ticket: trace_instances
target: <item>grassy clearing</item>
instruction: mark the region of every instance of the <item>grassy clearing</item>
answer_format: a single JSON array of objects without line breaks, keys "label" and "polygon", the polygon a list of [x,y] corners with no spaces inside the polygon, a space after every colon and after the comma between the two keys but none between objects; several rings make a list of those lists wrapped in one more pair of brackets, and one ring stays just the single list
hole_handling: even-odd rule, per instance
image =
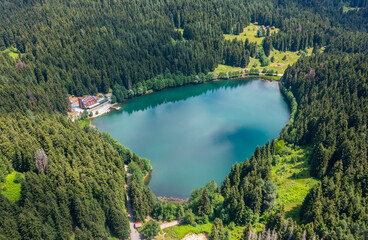
[{"label": "grassy clearing", "polygon": [[6,197],[12,202],[18,201],[20,197],[21,187],[21,183],[20,179],[23,178],[24,178],[24,174],[14,171],[12,172],[6,176],[6,181],[5,183],[1,183],[0,186],[1,193]]},{"label": "grassy clearing", "polygon": [[9,54],[9,57],[10,55],[13,59],[17,60],[19,57],[19,53],[17,49],[18,48],[16,48],[12,47],[8,48],[1,52]]},{"label": "grassy clearing", "polygon": [[[255,24],[251,23],[248,27],[244,28],[244,32],[238,35],[228,34],[224,34],[225,39],[228,40],[232,40],[236,38],[239,41],[243,41],[244,43],[247,38],[250,42],[257,42],[257,44],[261,44],[264,38],[265,37],[258,38],[257,36],[256,38],[257,32],[257,31],[260,26]],[[271,34],[274,34],[278,32],[279,30],[277,27],[275,30],[271,30]]]},{"label": "grassy clearing", "polygon": [[[259,59],[251,58],[249,63],[248,68],[254,68],[258,69],[262,72],[264,68],[271,70],[277,71],[279,74],[283,74],[288,66],[294,64],[301,57],[299,56],[298,56],[297,52],[293,52],[289,51],[284,52],[276,50],[272,50],[271,55],[269,57],[271,60],[272,56],[275,58],[274,62],[270,64],[271,65],[265,67],[261,67],[261,65]],[[309,47],[307,56],[311,55],[313,49]],[[284,61],[283,59],[286,55],[286,59]]]},{"label": "grassy clearing", "polygon": [[284,156],[275,156],[274,162],[277,163],[272,169],[272,180],[277,186],[278,197],[276,201],[278,206],[284,205],[287,218],[288,217],[292,217],[298,221],[300,207],[309,191],[319,180],[310,177],[309,173],[310,167],[307,160],[311,152],[310,147],[297,150],[291,149],[286,149]]},{"label": "grassy clearing", "polygon": [[358,11],[362,8],[356,7],[345,7],[344,5],[343,9],[343,13],[346,13],[350,11]]},{"label": "grassy clearing", "polygon": [[85,127],[86,125],[89,126],[90,124],[90,120],[86,119],[82,119],[84,120],[79,120],[79,122],[81,126],[81,127]]},{"label": "grassy clearing", "polygon": [[184,29],[180,28],[175,28],[175,31],[180,32],[183,36]]},{"label": "grassy clearing", "polygon": [[190,225],[186,224],[183,224],[164,229],[165,234],[164,238],[160,238],[163,239],[168,240],[181,239],[186,235],[190,233],[198,234],[203,233],[210,233],[212,228],[213,223],[209,223],[205,224],[199,224],[194,227]]},{"label": "grassy clearing", "polygon": [[239,67],[234,67],[226,65],[219,64],[217,68],[212,72],[210,73],[217,74],[221,72],[230,72],[241,71],[244,69]]},{"label": "grassy clearing", "polygon": [[[275,60],[269,65],[265,67],[261,67],[261,65],[259,59],[254,58],[250,58],[250,62],[247,67],[249,69],[253,68],[257,69],[261,72],[265,69],[269,70],[273,70],[279,74],[283,74],[289,65],[292,65],[297,62],[297,61],[300,57],[297,52],[293,52],[289,51],[284,52],[276,50],[273,50],[269,58],[273,56]],[[229,72],[242,71],[243,69],[239,67],[235,67],[219,64],[217,68],[212,72],[211,73],[217,74],[221,72]],[[307,56],[311,55],[313,49],[309,47]],[[283,59],[286,55],[286,59],[284,61]]]}]

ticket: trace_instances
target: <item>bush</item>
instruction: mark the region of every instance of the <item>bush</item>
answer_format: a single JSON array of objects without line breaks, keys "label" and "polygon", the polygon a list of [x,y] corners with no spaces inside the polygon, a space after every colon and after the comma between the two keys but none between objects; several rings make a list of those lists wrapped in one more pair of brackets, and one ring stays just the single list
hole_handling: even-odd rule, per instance
[{"label": "bush", "polygon": [[85,110],[84,110],[81,115],[81,118],[82,120],[87,118],[88,116],[88,112]]},{"label": "bush", "polygon": [[20,173],[16,173],[15,176],[14,181],[12,182],[17,183],[21,183],[21,182],[23,178],[21,174]]},{"label": "bush", "polygon": [[234,222],[230,222],[229,226],[228,224],[228,229],[232,231],[233,231],[235,227],[235,223]]},{"label": "bush", "polygon": [[206,215],[202,217],[197,217],[196,219],[198,220],[196,222],[199,224],[207,224],[209,221],[209,219],[207,215]]},{"label": "bush", "polygon": [[186,210],[185,213],[184,218],[184,222],[187,224],[189,224],[193,226],[194,227],[196,226],[195,217],[192,211],[190,210]]},{"label": "bush", "polygon": [[144,236],[149,239],[152,239],[159,233],[160,229],[160,224],[153,220],[151,220],[143,226],[142,231]]},{"label": "bush", "polygon": [[111,95],[111,103],[113,104],[117,102],[117,98],[114,94],[112,97]]}]

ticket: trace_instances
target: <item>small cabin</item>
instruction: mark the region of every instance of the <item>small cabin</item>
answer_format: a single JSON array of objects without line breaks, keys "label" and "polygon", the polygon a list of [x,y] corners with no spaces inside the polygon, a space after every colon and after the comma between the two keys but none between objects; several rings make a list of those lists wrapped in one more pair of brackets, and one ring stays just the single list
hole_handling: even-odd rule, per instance
[{"label": "small cabin", "polygon": [[140,222],[135,222],[134,226],[137,230],[137,228],[141,228],[142,227],[142,223]]}]

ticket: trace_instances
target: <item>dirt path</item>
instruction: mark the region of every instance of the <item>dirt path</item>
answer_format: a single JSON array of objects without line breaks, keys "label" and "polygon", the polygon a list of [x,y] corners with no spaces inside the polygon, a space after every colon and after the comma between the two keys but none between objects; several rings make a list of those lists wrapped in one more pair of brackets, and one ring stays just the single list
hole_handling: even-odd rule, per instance
[{"label": "dirt path", "polygon": [[[132,209],[131,202],[130,198],[128,194],[129,182],[129,177],[126,185],[127,193],[127,207],[129,219],[129,222],[131,234],[130,240],[138,240],[143,239],[143,237],[134,227],[134,223],[135,223]],[[132,174],[128,173],[128,166],[126,165],[124,165],[125,170],[126,170],[128,178],[130,175]]]},{"label": "dirt path", "polygon": [[160,225],[162,231],[162,229],[163,229],[177,225],[178,225],[184,221],[182,220],[178,221],[175,221],[167,223],[164,223]]}]

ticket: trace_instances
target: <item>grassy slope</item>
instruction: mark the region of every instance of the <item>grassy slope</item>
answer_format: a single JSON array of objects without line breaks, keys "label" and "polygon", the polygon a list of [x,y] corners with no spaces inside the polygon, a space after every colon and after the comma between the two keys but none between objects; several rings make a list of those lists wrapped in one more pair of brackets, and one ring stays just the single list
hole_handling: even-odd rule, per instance
[{"label": "grassy slope", "polygon": [[210,73],[218,74],[216,73],[225,72],[230,72],[241,71],[244,69],[239,67],[234,67],[226,65],[219,64],[216,69],[212,72]]},{"label": "grassy slope", "polygon": [[[247,67],[248,69],[255,68],[260,70],[261,73],[264,68],[265,68],[269,70],[273,70],[278,72],[279,74],[283,74],[287,67],[290,65],[294,64],[301,57],[297,55],[297,52],[293,52],[289,51],[283,52],[277,50],[273,50],[269,58],[273,56],[275,57],[275,61],[268,66],[262,68],[259,59],[254,58],[250,58],[250,62],[248,66]],[[219,64],[218,67],[211,73],[228,72],[239,71],[243,69],[238,67],[233,67],[225,65]],[[312,52],[312,48],[308,49],[308,56],[310,56]],[[285,55],[287,58],[287,60],[282,60]]]},{"label": "grassy slope", "polygon": [[285,205],[286,217],[292,217],[297,220],[299,215],[300,207],[305,198],[309,191],[318,181],[310,177],[309,172],[310,167],[307,161],[309,155],[311,150],[307,148],[297,150],[291,149],[287,150],[285,155],[282,158],[280,155],[280,162],[272,168],[272,180],[277,186],[278,197],[276,201],[277,205]]},{"label": "grassy slope", "polygon": [[[264,67],[261,67],[261,65],[259,61],[259,59],[251,58],[250,65],[249,63],[248,68],[252,68],[255,63],[258,67],[254,67],[262,71],[265,67],[269,70],[279,71],[278,72],[278,73],[283,74],[287,67],[290,65],[294,64],[301,57],[297,55],[297,52],[293,52],[289,51],[284,52],[276,50],[272,50],[271,55],[269,55],[270,60],[273,55],[275,59],[275,61],[268,66]],[[312,52],[313,48],[309,48],[311,49],[308,49],[308,56],[310,56]],[[287,60],[282,60],[285,55],[287,58]],[[281,64],[280,65],[280,66],[277,65]]]},{"label": "grassy slope", "polygon": [[[247,39],[251,42],[257,42],[257,44],[261,44],[264,38],[265,37],[259,38],[256,37],[257,31],[257,30],[259,27],[258,25],[254,24],[251,23],[248,27],[244,28],[244,32],[238,35],[226,34],[224,34],[225,39],[228,40],[232,40],[236,38],[238,40],[245,42],[246,38]],[[277,27],[275,30],[271,30],[271,34],[277,33],[279,30]]]},{"label": "grassy slope", "polygon": [[[18,201],[20,197],[21,187],[21,183],[16,183],[14,182],[15,178],[15,175],[19,172],[13,171],[6,177],[6,182],[0,184],[1,193],[6,197],[12,202]],[[24,174],[20,173],[22,176],[23,178],[24,176]],[[7,190],[3,191],[4,187]]]}]

